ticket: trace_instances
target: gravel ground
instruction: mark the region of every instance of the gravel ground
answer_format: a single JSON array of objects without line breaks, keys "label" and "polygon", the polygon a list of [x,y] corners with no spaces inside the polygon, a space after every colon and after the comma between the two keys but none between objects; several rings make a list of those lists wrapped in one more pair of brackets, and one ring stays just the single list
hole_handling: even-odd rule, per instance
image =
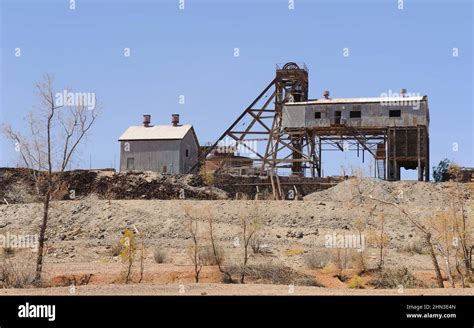
[{"label": "gravel ground", "polygon": [[37,289],[0,289],[0,296],[11,295],[204,295],[280,295],[284,296],[301,295],[334,295],[338,296],[347,295],[444,295],[474,295],[474,288],[464,289],[459,288],[455,289],[404,289],[402,293],[396,289],[361,289],[357,290],[338,288],[326,288],[302,286],[296,286],[292,288],[290,286],[257,284],[233,285],[200,283],[198,284],[168,284],[164,285],[146,284],[117,285],[113,284],[98,286],[79,286],[75,288],[75,293],[71,293],[70,287],[61,287]]},{"label": "gravel ground", "polygon": [[[251,254],[250,264],[271,264],[289,267],[300,272],[305,272],[308,268],[306,262],[312,253],[321,253],[328,250],[326,246],[327,237],[333,235],[353,236],[363,234],[366,238],[364,253],[368,267],[375,267],[379,253],[370,237],[380,229],[380,218],[385,217],[384,230],[389,239],[384,251],[386,267],[406,266],[411,272],[432,272],[432,265],[425,249],[415,253],[407,250],[412,245],[422,245],[422,236],[395,207],[378,205],[374,211],[374,202],[366,197],[358,197],[358,186],[373,197],[395,202],[408,211],[413,217],[429,226],[431,218],[449,203],[449,198],[454,192],[455,185],[448,183],[439,184],[412,182],[398,182],[392,183],[368,179],[361,182],[346,181],[328,190],[307,196],[304,201],[167,200],[101,200],[92,195],[82,199],[52,202],[49,222],[45,271],[49,279],[58,279],[62,276],[74,273],[74,268],[81,267],[77,272],[99,276],[103,284],[113,284],[121,269],[120,258],[113,252],[125,228],[138,229],[145,237],[145,261],[148,267],[154,266],[153,253],[158,249],[166,254],[166,262],[172,265],[165,270],[171,277],[150,281],[164,286],[149,286],[153,292],[166,294],[174,288],[167,285],[179,282],[188,283],[186,279],[172,278],[178,267],[191,264],[189,254],[190,241],[186,226],[185,208],[189,207],[201,220],[199,224],[200,239],[203,246],[209,245],[208,227],[205,214],[208,209],[213,215],[216,239],[225,256],[226,264],[238,264],[242,261],[241,219],[247,217],[258,218],[258,243],[264,250],[264,254]],[[0,205],[0,234],[35,234],[41,222],[41,203]],[[208,294],[222,292],[227,294],[259,292],[259,287],[210,285]],[[90,286],[78,286],[92,293],[107,293],[108,288],[117,293],[134,292],[126,286]],[[465,208],[469,221],[473,218],[474,209],[471,195],[466,186],[462,186],[465,197]],[[31,250],[14,250],[13,261],[31,258]],[[324,286],[338,288],[343,283],[322,277]],[[326,293],[325,289],[303,287],[305,293]],[[350,262],[356,250],[349,249],[341,253]],[[280,287],[268,287],[268,293],[278,293]],[[135,287],[142,293],[147,293],[145,285]],[[218,282],[218,277],[203,282],[210,283]],[[372,293],[372,291],[364,290],[359,293]],[[420,293],[430,292],[424,289]],[[21,293],[29,290],[17,290]],[[362,224],[362,229],[355,222]]]}]

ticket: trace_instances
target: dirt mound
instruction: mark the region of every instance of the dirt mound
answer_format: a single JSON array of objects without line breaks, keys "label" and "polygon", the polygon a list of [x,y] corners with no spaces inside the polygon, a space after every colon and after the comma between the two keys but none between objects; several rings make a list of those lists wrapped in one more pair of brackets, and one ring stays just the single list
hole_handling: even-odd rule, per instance
[{"label": "dirt mound", "polygon": [[30,176],[29,169],[0,168],[0,200],[3,204],[5,201],[12,203],[33,202],[36,198],[34,194],[34,183]]},{"label": "dirt mound", "polygon": [[152,172],[128,172],[110,175],[100,174],[95,184],[95,192],[103,198],[122,199],[207,199],[228,199],[227,193],[217,188],[206,186],[199,175],[164,175]]},{"label": "dirt mound", "polygon": [[[345,181],[327,190],[313,193],[304,197],[304,200],[313,201],[347,202],[358,198],[362,195],[396,203],[403,204],[415,204],[421,206],[429,206],[435,204],[439,205],[449,203],[456,192],[456,184],[451,182],[439,183],[427,183],[415,181],[396,181],[392,182],[376,179],[358,179],[354,178]],[[460,185],[460,191],[465,199],[469,199],[470,194],[467,190],[465,185]]]},{"label": "dirt mound", "polygon": [[[199,175],[164,175],[153,172],[123,172],[117,173],[112,170],[75,170],[63,173],[63,184],[60,189],[54,193],[54,200],[64,200],[82,198],[92,195],[96,195],[101,199],[202,199],[207,200],[228,198],[227,192],[214,187],[206,186],[202,179]],[[38,201],[35,191],[35,185],[29,169],[0,168],[0,200],[5,203],[28,203]]]}]

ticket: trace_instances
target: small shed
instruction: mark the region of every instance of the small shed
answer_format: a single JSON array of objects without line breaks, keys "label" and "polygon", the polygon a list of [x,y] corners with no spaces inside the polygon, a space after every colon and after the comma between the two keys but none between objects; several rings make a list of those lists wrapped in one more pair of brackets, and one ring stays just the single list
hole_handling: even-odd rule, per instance
[{"label": "small shed", "polygon": [[183,125],[179,124],[179,114],[172,114],[172,121],[170,125],[151,125],[151,115],[144,115],[143,126],[131,126],[122,134],[118,140],[120,143],[120,171],[138,170],[143,171],[152,171],[167,174],[183,174],[188,172],[198,161],[198,153],[199,145],[198,140],[192,125]]}]

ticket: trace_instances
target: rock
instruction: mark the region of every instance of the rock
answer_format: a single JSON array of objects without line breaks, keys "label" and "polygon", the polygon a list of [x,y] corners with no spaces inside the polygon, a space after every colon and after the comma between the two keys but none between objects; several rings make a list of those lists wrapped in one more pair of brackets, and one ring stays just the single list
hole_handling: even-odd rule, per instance
[{"label": "rock", "polygon": [[299,238],[300,239],[304,237],[304,233],[303,232],[299,232],[298,234],[297,232],[296,238]]},{"label": "rock", "polygon": [[6,222],[2,224],[0,224],[0,229],[4,228],[10,224],[12,223],[10,222]]}]

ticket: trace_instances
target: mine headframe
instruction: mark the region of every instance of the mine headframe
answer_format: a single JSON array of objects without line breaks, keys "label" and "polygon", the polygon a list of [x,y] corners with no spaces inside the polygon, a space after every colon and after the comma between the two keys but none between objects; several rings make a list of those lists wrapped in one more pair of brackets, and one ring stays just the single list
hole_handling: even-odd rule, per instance
[{"label": "mine headframe", "polygon": [[283,106],[288,103],[304,102],[308,100],[308,70],[306,65],[290,62],[283,65],[277,65],[275,77],[229,127],[216,141],[213,145],[209,147],[200,155],[198,164],[203,162],[212,151],[238,153],[253,158],[254,166],[257,165],[261,174],[270,172],[274,173],[281,169],[290,170],[292,175],[304,175],[305,169],[310,168],[313,176],[319,164],[311,131],[303,127],[298,129],[283,129],[282,124]]}]

